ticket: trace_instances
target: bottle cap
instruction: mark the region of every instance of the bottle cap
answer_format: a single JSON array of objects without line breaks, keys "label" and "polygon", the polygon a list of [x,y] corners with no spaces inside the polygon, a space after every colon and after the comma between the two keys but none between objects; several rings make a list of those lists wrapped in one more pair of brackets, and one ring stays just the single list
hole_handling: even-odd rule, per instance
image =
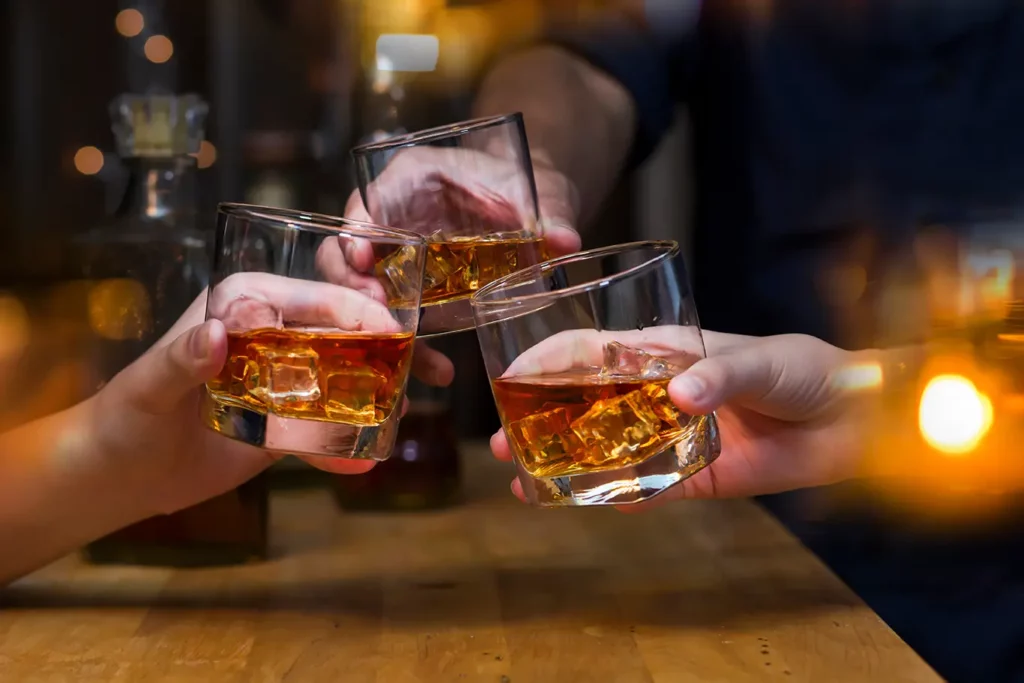
[{"label": "bottle cap", "polygon": [[110,103],[111,121],[119,155],[123,157],[173,157],[197,153],[205,136],[205,125],[209,107],[197,94],[161,95],[121,94]]}]

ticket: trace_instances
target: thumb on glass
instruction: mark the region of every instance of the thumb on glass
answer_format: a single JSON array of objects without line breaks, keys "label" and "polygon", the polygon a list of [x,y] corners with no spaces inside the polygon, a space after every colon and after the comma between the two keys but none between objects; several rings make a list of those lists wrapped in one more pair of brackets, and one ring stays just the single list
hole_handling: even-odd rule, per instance
[{"label": "thumb on glass", "polygon": [[156,414],[170,412],[195,388],[216,376],[223,367],[227,353],[227,333],[223,324],[216,320],[210,320],[183,333],[167,345],[154,347],[129,366],[111,383],[123,393],[127,403],[144,411]]}]

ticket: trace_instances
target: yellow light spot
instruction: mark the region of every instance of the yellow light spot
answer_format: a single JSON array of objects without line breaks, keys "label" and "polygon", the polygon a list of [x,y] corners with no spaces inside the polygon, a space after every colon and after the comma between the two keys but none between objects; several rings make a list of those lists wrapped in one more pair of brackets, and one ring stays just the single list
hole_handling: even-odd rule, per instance
[{"label": "yellow light spot", "polygon": [[152,318],[149,296],[142,284],[133,279],[109,279],[98,282],[90,289],[88,297],[88,310],[90,326],[95,333],[101,337],[114,340],[142,339],[152,326]]},{"label": "yellow light spot", "polygon": [[134,37],[139,35],[143,30],[145,25],[144,18],[141,12],[136,9],[126,9],[121,11],[116,15],[115,22],[115,27],[118,33],[125,37]]},{"label": "yellow light spot", "polygon": [[959,375],[942,375],[932,379],[923,391],[919,411],[919,425],[921,433],[927,443],[937,450],[952,455],[966,454],[975,449],[991,428],[993,420],[993,410],[991,400],[978,390],[971,380]]},{"label": "yellow light spot", "polygon": [[883,382],[883,371],[881,365],[876,362],[863,362],[849,365],[838,370],[834,376],[834,384],[836,388],[846,391],[863,391],[880,387]]},{"label": "yellow light spot", "polygon": [[74,165],[77,171],[84,175],[95,175],[101,171],[104,165],[104,156],[101,150],[93,146],[85,146],[77,150],[74,157]]},{"label": "yellow light spot", "polygon": [[199,151],[192,155],[197,161],[197,168],[204,169],[211,167],[216,161],[217,157],[217,151],[215,146],[211,143],[205,140],[201,142]]},{"label": "yellow light spot", "polygon": [[147,59],[154,63],[161,64],[170,60],[174,52],[173,42],[165,36],[161,35],[154,35],[146,40],[144,47],[144,53]]},{"label": "yellow light spot", "polygon": [[30,333],[30,323],[28,314],[22,302],[15,296],[5,293],[0,293],[0,361],[14,359],[28,346]]}]

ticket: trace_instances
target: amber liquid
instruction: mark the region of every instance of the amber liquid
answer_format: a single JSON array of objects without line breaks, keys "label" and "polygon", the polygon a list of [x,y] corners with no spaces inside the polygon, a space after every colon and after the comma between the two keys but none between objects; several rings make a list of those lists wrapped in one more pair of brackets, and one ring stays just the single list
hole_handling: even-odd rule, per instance
[{"label": "amber liquid", "polygon": [[549,375],[503,378],[492,382],[497,406],[513,448],[524,468],[534,477],[556,477],[613,470],[638,464],[680,442],[692,432],[691,418],[677,409],[668,397],[667,388],[670,378],[648,380],[637,377],[603,376],[599,367]]},{"label": "amber liquid", "polygon": [[391,334],[322,332],[303,330],[258,329],[245,332],[228,332],[228,359],[219,375],[206,385],[214,400],[284,417],[372,426],[379,424],[391,415],[398,403],[409,367],[414,343],[414,333]]},{"label": "amber liquid", "polygon": [[[428,242],[421,304],[425,306],[434,305],[467,298],[486,284],[525,267],[544,261],[547,257],[542,237],[515,235],[491,235],[484,237],[457,237],[442,241]],[[390,257],[379,262],[376,267],[378,276],[396,284],[395,291],[409,291],[409,278],[413,270],[411,260],[414,250],[399,250]]]}]

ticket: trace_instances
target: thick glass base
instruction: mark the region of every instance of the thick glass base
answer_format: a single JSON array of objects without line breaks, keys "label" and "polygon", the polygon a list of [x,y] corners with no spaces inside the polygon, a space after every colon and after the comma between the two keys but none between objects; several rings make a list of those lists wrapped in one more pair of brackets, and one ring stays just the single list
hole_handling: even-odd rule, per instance
[{"label": "thick glass base", "polygon": [[199,415],[207,427],[229,438],[271,451],[287,454],[336,457],[350,459],[386,460],[391,454],[397,433],[399,419],[398,410],[383,423],[375,426],[356,426],[320,421],[285,418],[256,411],[249,407],[220,400],[205,392]]},{"label": "thick glass base", "polygon": [[693,419],[692,428],[678,443],[634,466],[614,470],[576,474],[562,477],[538,478],[532,476],[517,463],[518,475],[528,502],[534,506],[551,507],[624,505],[642,502],[653,498],[705,468],[717,459],[722,449],[716,417],[711,415]]}]

